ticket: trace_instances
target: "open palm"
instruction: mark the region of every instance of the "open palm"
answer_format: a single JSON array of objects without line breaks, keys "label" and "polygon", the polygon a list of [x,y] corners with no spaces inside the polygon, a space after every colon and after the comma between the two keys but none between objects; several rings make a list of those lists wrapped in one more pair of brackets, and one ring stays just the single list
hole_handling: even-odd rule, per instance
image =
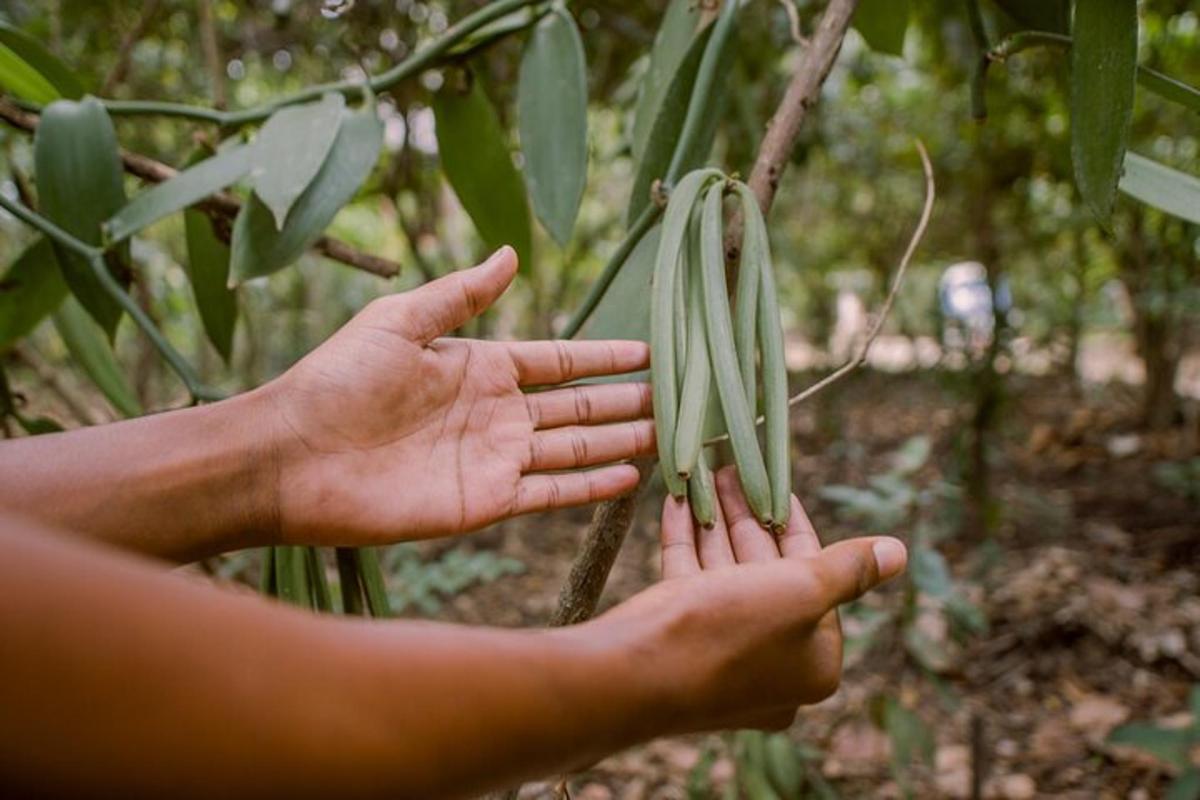
[{"label": "open palm", "polygon": [[581,378],[626,373],[645,368],[649,351],[641,342],[490,342],[442,337],[491,305],[509,285],[516,271],[515,253],[506,247],[481,266],[450,275],[414,291],[376,301],[269,388],[284,432],[279,459],[280,527],[284,541],[320,544],[360,545],[467,532],[512,515],[587,503],[617,496],[637,486],[637,468],[617,462],[654,450],[648,386],[639,382],[552,388]]}]

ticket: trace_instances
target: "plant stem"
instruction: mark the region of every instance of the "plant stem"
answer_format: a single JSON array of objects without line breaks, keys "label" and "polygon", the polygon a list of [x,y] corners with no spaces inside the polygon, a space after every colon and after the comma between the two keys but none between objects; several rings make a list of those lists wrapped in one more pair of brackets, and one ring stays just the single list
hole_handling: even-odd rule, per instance
[{"label": "plant stem", "polygon": [[[1062,34],[1040,31],[1020,31],[1006,36],[986,53],[987,64],[1002,63],[1012,56],[1037,47],[1048,47],[1067,50],[1073,45],[1072,37]],[[1140,65],[1137,68],[1137,80],[1142,87],[1157,94],[1161,97],[1200,113],[1200,89],[1153,69]]]},{"label": "plant stem", "polygon": [[86,259],[94,275],[108,294],[128,313],[164,359],[185,385],[194,401],[214,401],[224,398],[219,392],[203,385],[198,376],[182,356],[165,338],[145,312],[129,295],[117,281],[107,267],[102,249],[88,244],[78,239],[49,220],[20,203],[15,202],[0,194],[0,206],[26,224],[38,230],[53,241]]},{"label": "plant stem", "polygon": [[[544,3],[546,0],[496,0],[462,19],[437,38],[394,67],[365,81],[345,80],[314,85],[255,107],[236,111],[226,111],[188,104],[141,100],[127,101],[105,100],[104,104],[109,113],[115,116],[155,116],[186,119],[213,124],[222,127],[235,128],[262,121],[281,107],[317,100],[326,93],[337,92],[348,98],[360,97],[368,87],[371,93],[383,92],[433,66],[448,55],[458,60],[463,54],[450,52],[479,29],[515,11]],[[469,48],[472,52],[499,37],[495,36]],[[36,105],[22,105],[29,110],[39,110]],[[536,21],[538,15],[530,14],[531,21]],[[513,30],[520,30],[527,26],[515,26]]]}]

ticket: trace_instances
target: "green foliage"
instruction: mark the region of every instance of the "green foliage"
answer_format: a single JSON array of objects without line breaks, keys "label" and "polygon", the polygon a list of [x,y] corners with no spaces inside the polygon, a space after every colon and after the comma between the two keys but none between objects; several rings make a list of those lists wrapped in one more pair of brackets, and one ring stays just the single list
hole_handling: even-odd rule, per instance
[{"label": "green foliage", "polygon": [[910,15],[910,0],[861,0],[853,18],[854,26],[872,48],[884,54],[902,56]]},{"label": "green foliage", "polygon": [[138,416],[144,413],[135,393],[128,383],[105,333],[75,298],[70,296],[58,307],[53,317],[56,329],[74,360],[118,411],[126,417]]},{"label": "green foliage", "polygon": [[1125,154],[1124,171],[1119,184],[1121,191],[1140,201],[1194,224],[1200,224],[1200,178],[1171,168],[1133,152]]},{"label": "green foliage", "polygon": [[129,238],[163,218],[195,204],[207,197],[226,188],[248,174],[258,161],[259,148],[255,145],[233,144],[212,156],[193,164],[170,179],[139,194],[106,222],[104,228],[109,241],[118,242]]},{"label": "green foliage", "polygon": [[1072,153],[1076,181],[1081,194],[1097,218],[1106,223],[1110,216],[1125,154],[1133,114],[1138,44],[1137,0],[1091,0],[1077,4],[1073,22],[1074,43],[1071,50],[1071,119]]},{"label": "green foliage", "polygon": [[388,549],[383,563],[385,572],[392,577],[391,604],[399,613],[411,608],[426,614],[436,614],[444,601],[476,585],[495,581],[505,576],[521,574],[525,566],[519,561],[486,551],[474,552],[459,546],[432,560],[423,560],[413,546],[401,544]]},{"label": "green foliage", "polygon": [[230,248],[215,234],[212,221],[202,212],[189,208],[184,214],[187,261],[186,268],[204,328],[210,341],[227,363],[232,357],[233,338],[238,309],[236,292],[228,286],[230,266]]},{"label": "green foliage", "polygon": [[233,227],[231,274],[239,282],[272,273],[294,262],[317,240],[339,210],[352,199],[375,165],[382,144],[383,128],[372,103],[356,111],[342,111],[336,139],[318,173],[293,205],[281,230],[277,228],[275,216],[256,195],[252,195],[240,211]]},{"label": "green foliage", "polygon": [[587,78],[583,44],[573,19],[565,9],[556,8],[535,26],[525,50],[520,69],[518,104],[521,143],[525,178],[536,214],[558,245],[565,247],[570,239],[582,200],[587,176]]},{"label": "green foliage", "polygon": [[1180,496],[1191,501],[1200,503],[1200,458],[1194,458],[1189,460],[1174,462],[1164,462],[1155,466],[1154,473],[1155,480],[1159,485]]},{"label": "green foliage", "polygon": [[6,349],[33,330],[45,317],[55,310],[68,294],[57,264],[53,248],[48,240],[39,236],[17,259],[0,279],[0,350]]},{"label": "green foliage", "polygon": [[317,102],[285,107],[272,114],[260,131],[255,142],[255,158],[254,193],[272,213],[277,229],[282,230],[290,210],[324,165],[337,137],[345,106],[344,98],[340,94],[330,93]]},{"label": "green foliage", "polygon": [[1192,763],[1192,753],[1200,743],[1200,684],[1193,686],[1189,698],[1192,718],[1189,726],[1182,728],[1168,728],[1140,722],[1129,723],[1116,728],[1108,737],[1108,743],[1135,747],[1172,766],[1179,773],[1165,796],[1169,800],[1197,800],[1200,796],[1200,768]]},{"label": "green foliage", "polygon": [[532,269],[532,244],[528,202],[523,182],[513,163],[505,131],[478,78],[470,73],[465,73],[466,88],[447,86],[435,95],[433,101],[441,166],[451,186],[488,248],[495,250],[505,244],[512,245],[518,254],[522,270]]},{"label": "green foliage", "polygon": [[[41,210],[47,218],[84,243],[98,246],[102,240],[101,224],[125,204],[123,178],[115,131],[108,115],[98,100],[90,97],[80,101],[59,100],[44,109],[35,139],[34,154]],[[87,258],[56,243],[57,260],[67,284],[83,306],[97,321],[111,340],[123,311],[93,272]],[[118,279],[128,285],[129,249],[120,246],[111,252],[110,269],[115,265]]]},{"label": "green foliage", "polygon": [[32,36],[4,21],[0,21],[0,86],[22,99],[35,103],[48,104],[58,99],[79,99],[85,93],[77,77],[57,58]]}]

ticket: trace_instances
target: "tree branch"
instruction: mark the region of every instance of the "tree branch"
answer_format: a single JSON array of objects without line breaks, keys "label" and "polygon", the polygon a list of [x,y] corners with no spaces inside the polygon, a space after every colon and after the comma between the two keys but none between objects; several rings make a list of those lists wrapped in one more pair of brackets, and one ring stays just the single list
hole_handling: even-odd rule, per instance
[{"label": "tree branch", "polygon": [[[344,242],[329,236],[323,236],[313,245],[313,250],[333,260],[381,277],[390,278],[399,274],[401,267],[399,263],[357,250]],[[175,176],[178,171],[163,163],[140,154],[122,150],[120,154],[125,171],[149,183],[161,183]],[[237,199],[226,193],[217,193],[197,203],[197,207],[224,222],[233,219],[240,212],[241,204]],[[34,133],[38,124],[38,115],[19,108],[6,99],[0,98],[0,119],[15,128]],[[230,228],[228,224],[216,226],[219,235],[228,243]]]}]

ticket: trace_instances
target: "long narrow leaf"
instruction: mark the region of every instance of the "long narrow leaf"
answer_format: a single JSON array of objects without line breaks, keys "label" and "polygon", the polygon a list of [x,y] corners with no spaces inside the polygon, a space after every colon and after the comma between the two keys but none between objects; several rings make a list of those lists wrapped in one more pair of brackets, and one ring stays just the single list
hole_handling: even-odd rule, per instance
[{"label": "long narrow leaf", "polygon": [[1087,0],[1076,5],[1071,54],[1071,151],[1077,185],[1083,198],[1097,218],[1104,222],[1110,217],[1126,148],[1132,117],[1137,65],[1138,20],[1136,0]]},{"label": "long narrow leaf", "polygon": [[330,152],[335,140],[344,107],[344,97],[331,92],[315,103],[285,107],[274,113],[263,126],[256,141],[255,193],[273,214],[277,228],[282,229],[290,209],[317,175]]},{"label": "long narrow leaf", "polygon": [[71,355],[76,362],[118,411],[126,417],[138,416],[143,412],[136,395],[128,383],[104,332],[74,297],[68,296],[54,314],[54,321],[59,334]]},{"label": "long narrow leaf", "polygon": [[587,171],[587,87],[583,44],[574,21],[566,10],[558,9],[547,15],[534,29],[521,62],[518,100],[521,148],[524,158],[524,173],[536,214],[552,237],[563,247],[569,241],[583,196]]},{"label": "long narrow leaf", "polygon": [[138,195],[104,224],[109,241],[122,241],[161,219],[188,207],[236,182],[250,171],[256,158],[256,148],[252,145],[244,144],[229,148],[182,171],[170,179]]},{"label": "long narrow leaf", "polygon": [[434,97],[433,106],[441,167],[456,195],[488,248],[494,250],[507,243],[516,249],[523,270],[531,267],[531,223],[524,184],[513,163],[504,130],[478,79],[472,79],[466,92],[446,87]]},{"label": "long narrow leaf", "polygon": [[[41,211],[52,221],[85,243],[99,245],[102,239],[101,224],[125,204],[122,170],[114,127],[103,105],[96,98],[88,97],[78,102],[60,99],[44,109],[36,134],[34,150],[36,175]],[[103,287],[85,257],[55,244],[58,260],[68,287],[111,339],[122,314],[122,308]],[[110,268],[115,263],[117,276],[127,283],[128,246],[110,250]]]},{"label": "long narrow leaf", "polygon": [[1125,159],[1125,170],[1120,182],[1121,191],[1141,201],[1180,218],[1200,225],[1200,178],[1171,168],[1133,152],[1127,152]]},{"label": "long narrow leaf", "polygon": [[631,147],[635,160],[642,161],[652,129],[661,112],[667,94],[692,46],[703,18],[701,5],[693,0],[671,0],[660,24],[649,58],[649,64],[640,84],[631,137]]},{"label": "long narrow leaf", "polygon": [[184,215],[188,259],[186,267],[203,325],[209,339],[226,362],[230,361],[238,308],[236,291],[228,286],[231,254],[229,247],[215,234],[212,221],[202,212],[189,208]]},{"label": "long narrow leaf", "polygon": [[317,240],[339,210],[352,199],[375,165],[382,143],[383,127],[373,107],[368,106],[356,112],[343,112],[343,120],[330,153],[317,176],[294,204],[282,230],[276,229],[273,213],[254,194],[244,205],[234,224],[232,247],[231,275],[233,280],[242,281],[272,273],[294,262]]},{"label": "long narrow leaf", "polygon": [[44,84],[53,89],[53,94],[43,100],[33,97],[27,97],[6,83],[7,73],[0,68],[0,85],[4,85],[16,94],[34,102],[47,103],[57,98],[78,99],[84,95],[84,89],[79,79],[74,73],[35,38],[8,23],[0,21],[0,45],[28,68],[36,73]]}]

